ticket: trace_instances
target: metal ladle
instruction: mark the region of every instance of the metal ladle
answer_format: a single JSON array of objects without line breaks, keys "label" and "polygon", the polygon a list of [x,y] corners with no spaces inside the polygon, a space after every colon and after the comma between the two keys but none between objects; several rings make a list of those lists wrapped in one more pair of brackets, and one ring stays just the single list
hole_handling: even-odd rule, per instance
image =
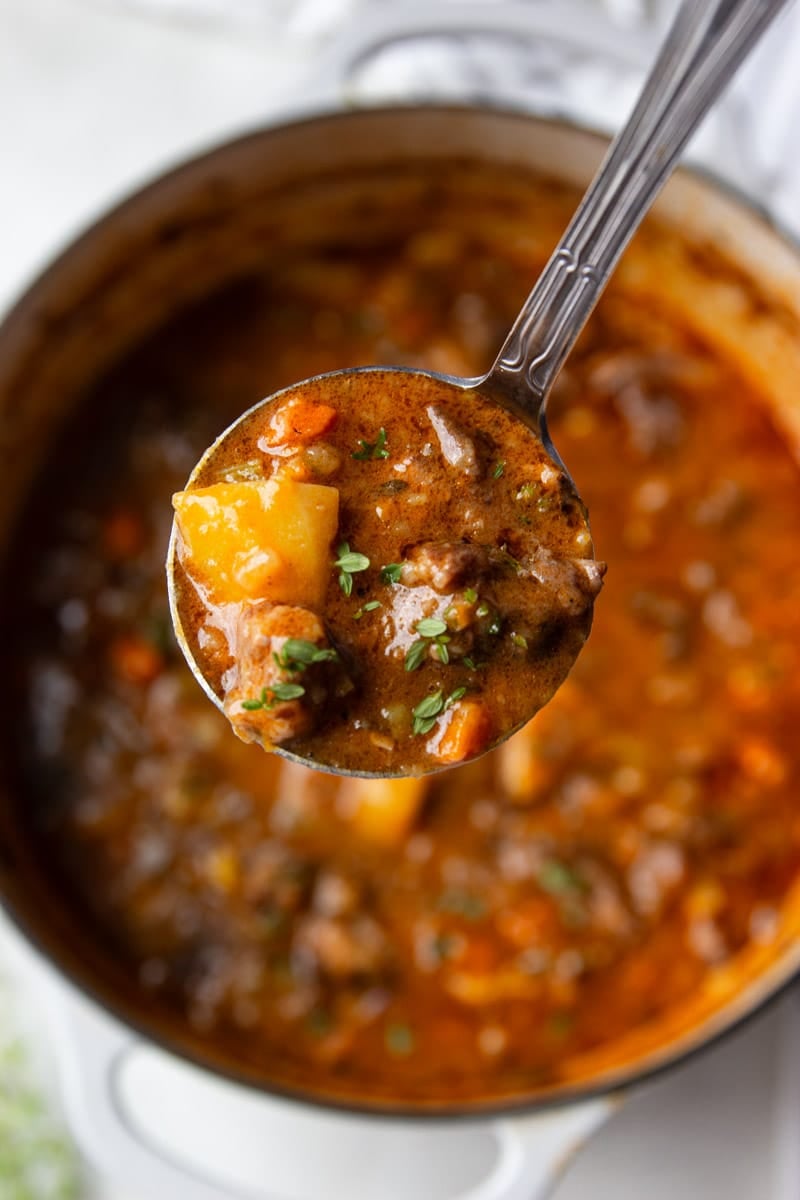
[{"label": "metal ladle", "polygon": [[[489,372],[478,380],[437,376],[455,387],[476,390],[515,414],[537,435],[556,464],[565,469],[548,434],[545,412],[548,396],[556,376],[575,343],[621,255],[673,169],[683,147],[741,63],[788,0],[683,0],[660,52],[627,123],[615,139],[567,229],[527,299]],[[201,670],[188,643],[181,621],[176,588],[176,532],[174,524],[167,562],[170,607],[178,641],[192,671],[210,699],[221,709],[222,702]],[[211,453],[256,411],[275,400],[274,395],[264,399],[225,431],[196,468],[193,479]],[[340,771],[316,760],[306,765]],[[279,752],[304,763],[301,757],[279,747]],[[333,372],[331,381],[348,372]],[[358,368],[360,375],[373,368]]]}]

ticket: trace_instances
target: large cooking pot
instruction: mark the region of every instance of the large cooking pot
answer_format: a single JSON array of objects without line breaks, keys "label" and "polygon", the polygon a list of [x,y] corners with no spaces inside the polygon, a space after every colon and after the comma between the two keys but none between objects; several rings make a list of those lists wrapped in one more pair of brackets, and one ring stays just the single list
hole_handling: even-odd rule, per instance
[{"label": "large cooking pot", "polygon": [[[0,425],[5,482],[0,501],[0,553],[47,446],[52,443],[74,397],[115,358],[169,314],[243,270],[267,239],[302,239],[322,221],[365,231],[392,227],[405,201],[401,184],[379,204],[372,204],[383,174],[401,181],[408,160],[462,158],[544,171],[583,188],[606,148],[603,137],[559,122],[479,108],[415,107],[348,112],[308,118],[259,132],[209,153],[159,180],[108,215],[68,250],[28,291],[0,329]],[[226,1188],[191,1176],[140,1140],[127,1125],[114,1073],[136,1039],[143,1038],[202,1068],[186,1085],[199,1097],[209,1076],[233,1079],[272,1098],[287,1092],[280,1080],[236,1066],[184,1024],[168,1018],[133,987],[123,965],[88,933],[48,875],[16,814],[9,779],[3,779],[0,795],[0,897],[13,920],[46,964],[55,1022],[62,1030],[67,1095],[79,1132],[104,1166],[125,1172],[127,1186],[154,1197],[212,1200]],[[775,407],[775,417],[800,446],[800,400],[787,381],[800,373],[800,255],[761,215],[708,179],[684,172],[672,181],[659,204],[660,217],[698,248],[696,290],[690,271],[640,283],[666,294],[756,382]],[[436,1114],[444,1118],[467,1114],[495,1124],[499,1149],[487,1162],[481,1184],[463,1193],[486,1200],[530,1200],[550,1173],[550,1164],[609,1111],[612,1096],[709,1043],[774,997],[800,968],[797,895],[788,896],[777,946],[745,963],[732,994],[698,1004],[654,1045],[633,1033],[587,1077],[523,1096],[502,1111],[468,1103]],[[220,1127],[253,1117],[256,1138],[266,1137],[261,1119],[284,1109],[257,1103],[242,1087],[219,1088]],[[309,1084],[291,1091],[292,1099],[335,1108],[338,1099]],[[335,1138],[371,1136],[355,1117],[338,1119]],[[384,1106],[373,1111],[372,1136],[378,1136],[376,1118],[416,1115],[407,1104],[401,1115]],[[703,272],[716,255],[731,266],[717,282]],[[746,300],[758,296],[757,316]],[[274,1151],[262,1146],[266,1164]]]}]

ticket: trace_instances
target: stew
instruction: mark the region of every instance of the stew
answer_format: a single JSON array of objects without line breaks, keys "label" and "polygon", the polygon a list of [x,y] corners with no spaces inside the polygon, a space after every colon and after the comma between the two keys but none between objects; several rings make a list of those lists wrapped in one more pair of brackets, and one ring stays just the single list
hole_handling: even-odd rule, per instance
[{"label": "stew", "polygon": [[[230,1066],[361,1100],[441,1102],[511,1097],[596,1071],[632,1033],[657,1045],[736,990],[749,954],[778,954],[784,902],[800,868],[800,469],[753,383],[642,282],[687,259],[678,235],[646,225],[563,373],[551,406],[552,433],[590,510],[597,547],[612,566],[591,635],[565,685],[533,721],[490,754],[449,772],[396,780],[344,778],[312,771],[239,742],[197,686],[172,639],[162,570],[169,532],[170,500],[216,432],[254,402],[304,374],[370,361],[405,362],[469,377],[485,369],[576,198],[556,184],[461,166],[392,234],[362,248],[326,229],[285,255],[265,244],[261,267],[173,318],[95,385],[56,446],[19,528],[11,581],[3,588],[6,757],[20,772],[20,809],[69,905],[130,974],[130,988],[203,1040]],[[381,422],[356,434],[375,445]]]},{"label": "stew", "polygon": [[568,673],[588,634],[604,567],[594,561],[585,512],[569,480],[530,428],[480,393],[423,374],[380,370],[329,375],[301,384],[237,422],[205,455],[187,488],[174,497],[177,534],[177,613],[193,659],[219,699],[237,736],[268,749],[283,746],[310,763],[358,773],[415,774],[475,757],[519,727],[547,702]]}]

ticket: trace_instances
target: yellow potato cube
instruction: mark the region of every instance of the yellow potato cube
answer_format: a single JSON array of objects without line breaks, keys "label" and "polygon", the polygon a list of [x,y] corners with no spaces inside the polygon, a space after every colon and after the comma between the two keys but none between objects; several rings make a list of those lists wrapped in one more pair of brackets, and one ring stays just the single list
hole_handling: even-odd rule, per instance
[{"label": "yellow potato cube", "polygon": [[182,543],[180,550],[181,561],[190,574],[208,588],[212,602],[220,603],[265,599],[277,603],[320,609],[331,573],[331,547],[337,531],[339,494],[336,488],[287,480],[228,482],[176,493],[172,499]]},{"label": "yellow potato cube", "polygon": [[344,780],[337,799],[338,812],[348,821],[353,832],[366,841],[388,846],[398,846],[411,830],[425,799],[428,789],[428,780],[424,777],[376,778],[353,777]]}]

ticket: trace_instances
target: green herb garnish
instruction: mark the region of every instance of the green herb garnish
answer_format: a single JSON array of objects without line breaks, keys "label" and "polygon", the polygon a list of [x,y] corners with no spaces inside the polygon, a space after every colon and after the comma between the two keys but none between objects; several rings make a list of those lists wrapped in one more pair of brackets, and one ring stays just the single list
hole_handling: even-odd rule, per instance
[{"label": "green herb garnish", "polygon": [[385,1044],[391,1054],[397,1056],[407,1056],[413,1051],[415,1043],[413,1032],[407,1024],[393,1023],[386,1028],[385,1035]]},{"label": "green herb garnish", "polygon": [[537,484],[530,482],[526,482],[520,486],[516,494],[516,500],[532,500],[536,498],[539,490]]},{"label": "green herb garnish", "polygon": [[486,915],[487,905],[483,898],[470,892],[452,888],[442,893],[437,902],[437,907],[440,911],[463,917],[468,920],[473,921],[479,920]]},{"label": "green herb garnish", "polygon": [[476,616],[479,618],[483,618],[489,616],[491,611],[488,605],[483,601],[476,610]]},{"label": "green herb garnish", "polygon": [[338,556],[333,565],[339,568],[339,585],[345,596],[349,597],[352,593],[353,585],[352,575],[369,569],[370,561],[368,557],[360,553],[351,551],[348,542],[343,542],[337,549]]},{"label": "green herb garnish", "polygon": [[537,882],[542,889],[552,895],[557,896],[584,891],[585,885],[578,875],[565,864],[557,860],[549,860],[542,864],[537,876]]},{"label": "green herb garnish", "polygon": [[403,563],[392,563],[386,565],[381,568],[380,575],[381,582],[389,584],[394,584],[399,583],[403,568]]},{"label": "green herb garnish", "polygon": [[412,710],[413,722],[413,734],[419,735],[428,733],[433,727],[437,718],[444,711],[444,700],[443,693],[441,688],[435,693],[426,697]]},{"label": "green herb garnish", "polygon": [[422,637],[433,638],[446,633],[447,628],[446,622],[438,618],[423,618],[416,623],[415,629]]},{"label": "green herb garnish", "polygon": [[433,727],[438,717],[451,705],[462,698],[466,691],[464,686],[453,691],[447,698],[443,698],[443,693],[441,689],[421,701],[412,711],[413,721],[412,732],[416,735],[427,734]]},{"label": "green herb garnish", "polygon": [[426,639],[421,639],[414,642],[409,648],[405,656],[404,665],[406,671],[410,672],[418,669],[421,665],[428,651],[430,643]]},{"label": "green herb garnish", "polygon": [[475,604],[478,598],[478,594],[476,590],[472,588],[466,588],[463,594],[465,601],[469,604]]},{"label": "green herb garnish", "polygon": [[494,479],[499,479],[503,475],[505,468],[505,461],[499,461],[494,468],[492,475]]},{"label": "green herb garnish", "polygon": [[359,443],[360,449],[352,454],[353,458],[361,461],[386,459],[389,455],[386,445],[387,437],[385,429],[381,426],[376,442],[371,444],[360,438]]},{"label": "green herb garnish", "polygon": [[512,643],[518,648],[525,650],[529,649],[527,640],[522,634],[512,633],[511,638]]},{"label": "green herb garnish", "polygon": [[414,642],[406,653],[404,666],[406,671],[412,671],[418,669],[421,665],[429,648],[434,646],[436,656],[441,664],[447,665],[450,661],[447,644],[450,640],[447,630],[447,623],[440,618],[421,618],[415,625],[415,631],[421,635],[421,639]]},{"label": "green herb garnish", "polygon": [[322,648],[305,639],[288,638],[283,644],[279,653],[273,654],[274,661],[281,669],[295,672],[305,670],[307,666],[326,661],[337,661],[338,655],[334,648]]},{"label": "green herb garnish", "polygon": [[382,607],[381,601],[374,600],[367,603],[354,613],[353,620],[360,620],[363,615],[376,610]]},{"label": "green herb garnish", "polygon": [[275,707],[277,703],[298,699],[305,694],[305,687],[296,684],[279,682],[269,687],[263,687],[259,697],[246,699],[241,702],[241,707],[246,711],[269,710]]}]

